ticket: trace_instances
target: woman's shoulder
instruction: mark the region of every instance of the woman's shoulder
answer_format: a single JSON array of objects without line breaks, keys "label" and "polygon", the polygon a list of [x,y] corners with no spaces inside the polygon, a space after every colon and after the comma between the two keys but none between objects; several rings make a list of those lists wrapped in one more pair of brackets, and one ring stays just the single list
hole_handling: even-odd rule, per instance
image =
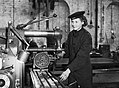
[{"label": "woman's shoulder", "polygon": [[92,36],[89,31],[88,32],[85,28],[84,30],[84,34],[87,39],[92,38]]},{"label": "woman's shoulder", "polygon": [[86,34],[91,36],[90,32],[85,29],[84,30],[84,31]]}]

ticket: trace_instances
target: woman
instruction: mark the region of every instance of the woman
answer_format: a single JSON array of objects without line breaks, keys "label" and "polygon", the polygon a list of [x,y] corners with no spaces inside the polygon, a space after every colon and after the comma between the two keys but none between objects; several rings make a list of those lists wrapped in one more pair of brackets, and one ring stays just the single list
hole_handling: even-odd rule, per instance
[{"label": "woman", "polygon": [[90,52],[92,48],[92,38],[90,34],[87,30],[85,30],[84,26],[88,25],[87,24],[87,20],[85,16],[84,15],[85,11],[79,11],[81,12],[77,12],[70,15],[67,17],[71,19],[71,23],[73,28],[73,30],[69,33],[67,41],[65,43],[65,51],[62,55],[65,53],[65,57],[69,57],[69,61],[66,71],[65,71],[61,74],[60,79],[62,81],[66,80],[68,77],[68,84],[69,88],[92,88],[92,69],[90,61]]}]

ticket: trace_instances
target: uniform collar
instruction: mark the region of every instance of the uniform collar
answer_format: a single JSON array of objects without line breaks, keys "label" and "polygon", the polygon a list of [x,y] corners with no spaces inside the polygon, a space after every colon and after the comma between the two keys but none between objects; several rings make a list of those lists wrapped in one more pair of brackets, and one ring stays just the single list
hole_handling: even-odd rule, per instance
[{"label": "uniform collar", "polygon": [[81,29],[77,31],[78,30],[73,30],[72,33],[73,31],[73,36],[76,37],[80,34],[79,33],[84,29],[82,27]]}]

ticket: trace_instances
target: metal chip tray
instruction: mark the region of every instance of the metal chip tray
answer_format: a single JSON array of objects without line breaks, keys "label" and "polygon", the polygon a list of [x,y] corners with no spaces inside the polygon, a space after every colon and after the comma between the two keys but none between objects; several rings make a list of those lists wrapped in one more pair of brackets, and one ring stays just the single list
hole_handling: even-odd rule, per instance
[{"label": "metal chip tray", "polygon": [[34,69],[30,69],[30,73],[33,85],[33,88],[66,88],[66,86],[56,77],[50,72],[47,70],[42,71]]}]

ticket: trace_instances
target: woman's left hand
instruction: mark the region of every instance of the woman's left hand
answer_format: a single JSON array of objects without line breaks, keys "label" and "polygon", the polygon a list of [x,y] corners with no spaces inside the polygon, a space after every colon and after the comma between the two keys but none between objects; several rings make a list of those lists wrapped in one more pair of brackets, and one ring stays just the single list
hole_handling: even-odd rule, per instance
[{"label": "woman's left hand", "polygon": [[68,77],[70,73],[71,72],[69,68],[61,74],[60,79],[62,81],[66,80]]}]

